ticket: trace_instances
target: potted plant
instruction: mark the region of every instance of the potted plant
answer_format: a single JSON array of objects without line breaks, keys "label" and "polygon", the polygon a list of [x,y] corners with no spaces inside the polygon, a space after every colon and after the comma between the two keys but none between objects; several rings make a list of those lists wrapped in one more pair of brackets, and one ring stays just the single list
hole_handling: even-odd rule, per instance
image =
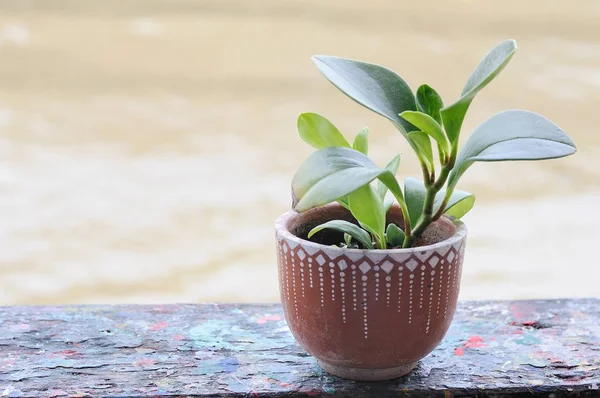
[{"label": "potted plant", "polygon": [[313,61],[328,80],[351,99],[391,121],[409,143],[421,165],[423,179],[405,178],[402,189],[396,177],[401,158],[397,156],[382,168],[368,158],[368,129],[360,130],[351,144],[329,120],[315,113],[302,113],[298,119],[298,132],[304,141],[317,149],[299,168],[292,180],[293,210],[282,215],[276,222],[281,297],[287,322],[294,337],[326,371],[345,378],[360,380],[383,380],[401,376],[409,372],[440,343],[450,325],[457,303],[467,231],[460,218],[472,208],[475,199],[472,194],[456,189],[459,179],[472,164],[479,161],[536,160],[564,157],[577,151],[573,141],[556,125],[540,115],[524,110],[509,110],[494,115],[476,128],[459,152],[458,146],[462,123],[472,100],[507,64],[517,49],[515,40],[501,42],[486,55],[469,78],[459,99],[446,106],[436,91],[426,84],[419,86],[415,95],[401,77],[383,66],[331,56],[314,56]]}]

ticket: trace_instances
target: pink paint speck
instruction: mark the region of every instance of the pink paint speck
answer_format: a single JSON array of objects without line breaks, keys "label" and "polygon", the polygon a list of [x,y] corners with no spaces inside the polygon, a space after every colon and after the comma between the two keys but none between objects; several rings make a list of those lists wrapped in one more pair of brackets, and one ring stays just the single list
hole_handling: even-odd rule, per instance
[{"label": "pink paint speck", "polygon": [[184,336],[179,334],[175,335],[173,337],[174,340],[180,341],[184,339]]},{"label": "pink paint speck", "polygon": [[134,366],[147,366],[152,365],[156,362],[152,359],[140,359],[134,362],[133,363]]},{"label": "pink paint speck", "polygon": [[454,353],[454,355],[459,356],[463,356],[464,354],[464,349],[461,347],[457,347],[459,348],[455,348]]},{"label": "pink paint speck", "polygon": [[277,315],[265,315],[260,318],[257,321],[258,324],[264,324],[268,322],[269,321],[277,321],[281,320],[281,316]]},{"label": "pink paint speck", "polygon": [[464,344],[465,347],[470,348],[479,348],[486,347],[487,345],[482,337],[475,335],[474,336],[470,336]]},{"label": "pink paint speck", "polygon": [[159,322],[149,327],[149,330],[152,331],[158,331],[164,329],[168,327],[168,322]]},{"label": "pink paint speck", "polygon": [[31,329],[30,325],[28,324],[18,324],[11,327],[11,329],[15,331],[27,331]]}]

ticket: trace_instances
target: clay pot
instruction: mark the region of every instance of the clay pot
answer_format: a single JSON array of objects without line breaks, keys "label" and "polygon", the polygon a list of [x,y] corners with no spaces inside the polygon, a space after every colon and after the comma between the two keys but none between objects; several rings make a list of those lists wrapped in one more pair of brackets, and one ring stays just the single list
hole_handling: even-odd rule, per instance
[{"label": "clay pot", "polygon": [[[285,316],[291,331],[298,343],[314,356],[324,370],[340,377],[357,380],[384,380],[399,377],[408,373],[441,342],[451,323],[456,308],[467,230],[461,222],[443,218],[427,229],[421,243],[439,242],[433,244],[409,249],[377,250],[348,249],[330,246],[341,241],[341,234],[330,231],[319,231],[321,244],[306,240],[306,234],[314,226],[333,219],[354,220],[350,213],[335,203],[300,214],[294,211],[286,212],[275,223],[277,242],[280,292]],[[388,217],[401,225],[401,216],[397,208],[393,208]]]}]

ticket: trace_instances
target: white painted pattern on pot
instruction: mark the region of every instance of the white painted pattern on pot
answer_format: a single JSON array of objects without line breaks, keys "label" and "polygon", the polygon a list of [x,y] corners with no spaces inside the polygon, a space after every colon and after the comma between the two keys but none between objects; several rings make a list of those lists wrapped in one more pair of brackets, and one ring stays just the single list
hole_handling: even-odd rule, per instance
[{"label": "white painted pattern on pot", "polygon": [[[299,304],[309,297],[309,289],[314,289],[312,274],[313,264],[318,272],[319,305],[323,308],[336,303],[342,322],[347,323],[350,317],[360,316],[364,338],[369,339],[370,311],[377,306],[389,307],[394,295],[397,299],[396,313],[400,316],[407,309],[404,314],[407,324],[423,327],[426,334],[430,332],[430,326],[435,319],[446,319],[449,315],[449,303],[457,298],[449,295],[459,282],[461,264],[465,246],[461,243],[467,231],[458,229],[452,245],[439,246],[433,250],[405,251],[381,250],[371,257],[372,252],[360,250],[344,250],[316,244],[291,236],[297,242],[291,243],[286,235],[278,235],[279,246],[278,257],[280,264],[279,278],[284,299],[288,302],[288,310],[297,316]],[[352,304],[353,312],[348,313],[347,301],[351,298],[346,288],[350,286],[351,275]],[[383,300],[383,284],[385,284],[385,300]]]},{"label": "white painted pattern on pot", "polygon": [[398,308],[397,312],[400,313],[401,311],[402,287],[403,279],[403,273],[402,275],[403,267],[399,265],[398,270]]},{"label": "white painted pattern on pot", "polygon": [[363,312],[364,316],[363,320],[364,336],[366,340],[368,337],[368,317],[367,313],[368,309],[367,288],[367,284],[368,276],[366,275],[362,275],[362,287],[363,285],[362,292],[362,300]]},{"label": "white painted pattern on pot", "polygon": [[419,309],[422,309],[423,305],[424,287],[425,272],[426,266],[422,264],[421,268],[420,287],[419,307]]},{"label": "white painted pattern on pot", "polygon": [[435,271],[436,273],[435,269],[431,270],[431,274],[429,294],[428,314],[427,314],[426,335],[427,333],[428,335],[430,326],[431,320],[433,296],[435,281],[434,282],[435,276]]},{"label": "white painted pattern on pot", "polygon": [[[450,289],[456,282],[456,272],[448,271],[447,288],[442,290],[445,272],[444,263],[449,269],[449,264],[444,259],[440,260],[436,257],[433,261],[427,260],[425,264],[418,267],[413,263],[417,261],[413,258],[408,261],[410,267],[397,266],[398,272],[398,312],[401,312],[402,301],[403,273],[405,269],[409,272],[409,293],[408,324],[413,323],[413,311],[416,306],[416,291],[419,290],[419,308],[422,308],[425,297],[426,289],[424,276],[427,269],[431,270],[431,285],[428,289],[427,300],[427,321],[424,332],[428,333],[432,318],[432,313],[434,290],[438,289],[438,314],[443,301],[444,308],[443,317],[447,316],[448,294]],[[358,265],[352,264],[350,269],[352,269],[353,307],[356,312],[359,308],[359,291],[361,300],[364,337],[368,338],[369,331],[368,314],[369,304],[368,289],[368,275],[373,269],[376,289],[379,285],[379,271],[392,272],[395,266],[388,259],[380,266],[372,267],[366,259]],[[346,273],[342,270],[337,276],[335,270],[348,268],[347,262],[342,259],[336,262],[331,261],[326,265],[329,270],[331,301],[335,301],[336,279],[339,286],[342,304],[341,310],[342,322],[347,323],[345,288],[346,284]],[[294,314],[298,312],[298,300],[295,281],[296,265],[294,252],[290,252],[290,272],[281,272],[285,279],[286,295],[293,304],[294,308]],[[319,288],[322,307],[325,302],[325,277],[326,273],[323,267],[319,266]],[[305,297],[304,265],[314,263],[312,259],[304,257],[306,262],[299,262],[299,275],[302,282],[302,296]],[[389,307],[389,298],[391,294],[392,278],[386,274],[386,307]],[[280,260],[284,263],[288,262],[283,250],[280,254]],[[435,284],[436,267],[439,268],[439,284]],[[419,281],[418,288],[415,279]],[[360,278],[356,277],[360,271]],[[449,254],[455,254],[451,250]]]},{"label": "white painted pattern on pot", "polygon": [[319,277],[319,281],[320,299],[321,307],[324,307],[325,302],[324,299],[324,270],[322,266],[318,266]]},{"label": "white painted pattern on pot", "polygon": [[354,264],[351,266],[352,280],[352,290],[353,310],[356,311],[357,309],[357,299],[356,280],[356,267]]},{"label": "white painted pattern on pot", "polygon": [[436,312],[436,316],[440,314],[440,310],[442,298],[442,290],[443,282],[444,268],[445,260],[441,260],[441,263],[439,271],[440,272],[438,288],[438,295]]},{"label": "white painted pattern on pot", "polygon": [[367,261],[363,261],[358,267],[362,273],[361,279],[362,285],[362,302],[361,302],[363,309],[363,325],[365,337],[366,339],[368,336],[368,299],[367,295],[368,277],[368,273],[371,269],[371,267]]},{"label": "white painted pattern on pot", "polygon": [[331,283],[331,301],[335,301],[335,292],[336,288],[335,279],[336,281],[335,272],[335,265],[333,262],[329,262],[329,268]]},{"label": "white painted pattern on pot", "polygon": [[313,274],[312,263],[312,259],[309,259],[308,265],[309,271],[309,277],[310,287],[312,290],[313,286]]},{"label": "white painted pattern on pot", "polygon": [[301,286],[302,297],[303,299],[306,297],[305,292],[305,270],[304,272],[305,267],[305,263],[301,261],[299,265],[300,265]]},{"label": "white painted pattern on pot", "polygon": [[346,323],[346,305],[345,286],[346,284],[345,273],[344,271],[340,271],[340,291],[342,303],[342,309],[341,307],[342,315],[342,319],[343,323]]},{"label": "white painted pattern on pot", "polygon": [[391,276],[387,275],[385,276],[386,296],[386,307],[389,307],[390,303],[391,293]]},{"label": "white painted pattern on pot", "polygon": [[[451,262],[449,262],[448,265],[448,270],[447,283],[445,291],[444,310],[443,316],[445,320],[447,316],[449,292],[452,286],[452,276],[453,270],[457,267],[453,267]],[[441,285],[441,280],[440,283]]]},{"label": "white painted pattern on pot", "polygon": [[374,266],[375,276],[375,301],[379,301],[379,273],[378,271],[380,270],[379,266]]},{"label": "white painted pattern on pot", "polygon": [[409,276],[409,304],[408,323],[411,324],[412,322],[412,307],[413,299],[412,301],[413,295],[413,294],[414,274],[411,273]]},{"label": "white painted pattern on pot", "polygon": [[298,302],[296,294],[296,280],[295,263],[295,259],[293,256],[291,260],[292,268],[292,273],[291,277],[292,281],[292,290],[294,306],[294,312],[297,318],[298,314]]}]

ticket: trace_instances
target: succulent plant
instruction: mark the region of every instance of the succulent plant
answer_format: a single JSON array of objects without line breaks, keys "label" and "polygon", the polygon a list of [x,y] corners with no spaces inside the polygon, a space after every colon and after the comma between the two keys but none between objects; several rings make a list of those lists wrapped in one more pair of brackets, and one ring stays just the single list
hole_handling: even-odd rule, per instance
[{"label": "succulent plant", "polygon": [[[422,169],[422,180],[406,177],[402,189],[396,177],[400,163],[400,155],[396,156],[384,167],[377,166],[368,156],[368,130],[364,128],[358,132],[351,145],[340,131],[326,118],[315,113],[304,113],[299,116],[297,124],[300,138],[318,150],[308,157],[295,174],[292,183],[293,208],[301,212],[336,201],[349,210],[358,221],[358,225],[342,220],[333,220],[320,225],[310,231],[309,238],[322,229],[333,229],[345,233],[345,245],[354,242],[364,249],[383,249],[391,247],[410,248],[430,224],[445,215],[459,219],[473,207],[476,198],[471,194],[456,189],[458,182],[467,169],[475,162],[538,160],[564,157],[576,152],[575,144],[556,124],[537,114],[526,110],[507,110],[491,117],[476,128],[459,152],[458,147],[461,128],[467,111],[476,94],[494,79],[510,61],[517,49],[516,41],[508,40],[499,44],[486,55],[470,76],[458,100],[447,107],[438,93],[430,85],[423,84],[413,93],[409,86],[398,74],[382,66],[364,62],[331,56],[314,56],[313,60],[323,75],[342,92],[358,103],[389,120],[406,139],[414,151]],[[386,214],[395,200],[403,215],[403,225],[386,224]]]}]

